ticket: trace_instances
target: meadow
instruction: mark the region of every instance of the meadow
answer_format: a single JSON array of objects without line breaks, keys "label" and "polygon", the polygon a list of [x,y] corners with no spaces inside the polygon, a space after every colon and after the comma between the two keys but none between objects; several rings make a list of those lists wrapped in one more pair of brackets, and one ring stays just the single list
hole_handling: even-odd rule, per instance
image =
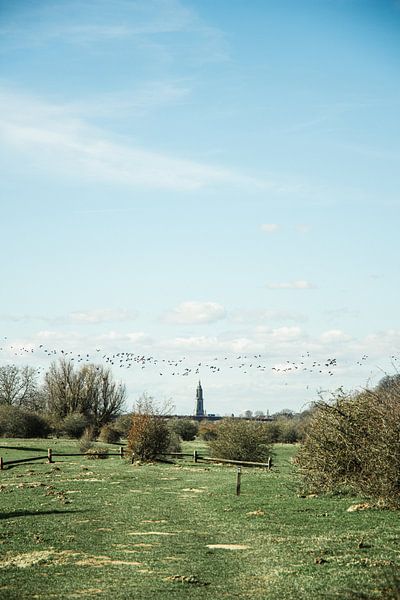
[{"label": "meadow", "polygon": [[[302,495],[292,461],[297,446],[276,445],[273,470],[243,468],[241,496],[235,496],[236,468],[226,465],[195,463],[191,460],[135,465],[116,456],[89,461],[86,457],[56,457],[53,465],[42,461],[5,468],[0,474],[0,598],[9,600],[57,598],[142,599],[250,598],[263,599],[397,598],[393,583],[400,561],[399,551],[400,527],[398,512],[378,509],[360,497]],[[70,440],[28,440],[2,439],[0,454],[6,460],[37,454],[51,445],[54,452],[77,452],[78,442]],[[196,442],[185,444],[185,450],[205,452],[205,446]]]}]

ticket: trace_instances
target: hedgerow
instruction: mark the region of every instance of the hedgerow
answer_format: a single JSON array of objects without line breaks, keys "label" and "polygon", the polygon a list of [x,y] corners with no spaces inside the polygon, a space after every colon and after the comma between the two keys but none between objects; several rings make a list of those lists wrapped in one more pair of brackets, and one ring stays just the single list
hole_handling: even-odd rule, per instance
[{"label": "hedgerow", "polygon": [[226,459],[237,460],[263,462],[271,455],[270,437],[267,428],[264,423],[239,419],[229,418],[221,421],[218,426],[217,431],[217,437],[209,442],[213,456]]},{"label": "hedgerow", "polygon": [[307,487],[311,490],[321,492],[338,492],[349,491],[379,500],[387,505],[400,506],[400,395],[398,386],[387,385],[356,393],[346,394],[339,390],[330,401],[321,400],[317,402],[310,421],[306,436],[296,459],[300,472]]}]

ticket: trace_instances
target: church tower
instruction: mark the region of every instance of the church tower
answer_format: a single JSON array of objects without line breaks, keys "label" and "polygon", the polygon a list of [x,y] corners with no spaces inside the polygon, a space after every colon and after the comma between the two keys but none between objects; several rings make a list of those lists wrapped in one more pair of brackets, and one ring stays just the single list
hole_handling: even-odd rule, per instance
[{"label": "church tower", "polygon": [[204,407],[203,396],[203,392],[200,380],[196,391],[196,411],[195,415],[196,417],[200,417],[205,416]]}]

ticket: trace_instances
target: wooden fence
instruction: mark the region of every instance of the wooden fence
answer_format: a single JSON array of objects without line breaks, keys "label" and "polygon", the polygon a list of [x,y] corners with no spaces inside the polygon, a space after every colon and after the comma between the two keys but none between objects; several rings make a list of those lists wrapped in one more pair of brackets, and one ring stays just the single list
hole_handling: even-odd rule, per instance
[{"label": "wooden fence", "polygon": [[[88,456],[99,457],[118,456],[122,459],[126,455],[131,453],[126,448],[120,446],[118,452],[101,452],[101,448],[97,453],[95,448],[91,453],[53,453],[52,449],[48,447],[47,455],[33,456],[21,459],[13,460],[3,460],[3,457],[0,457],[0,470],[2,470],[7,466],[15,465],[23,463],[27,463],[39,460],[45,460],[49,463],[54,463],[53,457],[60,457]],[[159,456],[169,456],[175,458],[184,458],[188,457],[193,458],[194,462],[197,463],[202,461],[243,466],[264,468],[270,470],[272,467],[272,460],[269,456],[267,463],[262,463],[250,461],[242,461],[213,457],[201,456],[195,449],[193,453],[172,452],[160,454]],[[132,462],[134,462],[135,456],[131,454]]]},{"label": "wooden fence", "polygon": [[11,460],[4,460],[3,457],[0,457],[0,470],[4,470],[4,467],[18,464],[31,462],[39,460],[45,460],[49,463],[54,463],[53,457],[64,457],[85,456],[87,457],[91,455],[100,457],[117,456],[123,459],[124,454],[128,452],[124,447],[120,447],[118,452],[101,452],[101,448],[97,453],[95,448],[93,453],[89,454],[87,452],[83,453],[54,453],[51,448],[48,448],[47,455],[33,456],[21,459]]},{"label": "wooden fence", "polygon": [[197,450],[194,450],[193,454],[189,453],[165,453],[160,456],[172,456],[178,458],[193,457],[195,463],[203,461],[206,462],[222,463],[234,465],[253,467],[257,467],[264,468],[270,470],[272,467],[272,458],[268,457],[267,463],[263,463],[251,461],[243,461],[230,459],[226,459],[215,457],[202,456],[198,454]]}]

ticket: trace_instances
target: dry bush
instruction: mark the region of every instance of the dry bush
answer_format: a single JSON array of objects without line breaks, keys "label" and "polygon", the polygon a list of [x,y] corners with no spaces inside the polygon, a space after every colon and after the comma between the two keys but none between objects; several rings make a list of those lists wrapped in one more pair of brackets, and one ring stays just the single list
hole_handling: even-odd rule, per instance
[{"label": "dry bush", "polygon": [[170,425],[171,430],[177,434],[182,440],[186,441],[190,441],[194,440],[199,430],[199,426],[197,422],[190,419],[173,419]]},{"label": "dry bush", "polygon": [[132,452],[134,457],[144,461],[151,461],[156,459],[159,455],[168,452],[171,437],[171,433],[165,418],[153,398],[144,395],[137,401],[132,417],[132,422],[128,437],[128,448]]},{"label": "dry bush", "polygon": [[271,443],[297,443],[303,440],[307,429],[310,416],[310,411],[305,411],[301,413],[289,413],[286,411],[273,416],[274,419],[265,423],[269,433]]},{"label": "dry bush", "polygon": [[314,491],[330,492],[335,491],[350,491],[383,501],[387,505],[400,506],[400,399],[398,390],[389,388],[378,388],[352,394],[337,393],[330,402],[321,400],[317,403],[309,426],[307,435],[297,457],[297,464],[308,488]]},{"label": "dry bush", "polygon": [[104,443],[114,444],[120,442],[120,431],[112,424],[107,424],[102,427],[99,436],[98,440]]},{"label": "dry bush", "polygon": [[85,453],[87,458],[90,459],[103,459],[107,458],[109,452],[108,448],[89,448]]},{"label": "dry bush", "polygon": [[202,439],[206,441],[210,441],[216,439],[218,430],[218,424],[214,422],[210,422],[206,420],[200,421],[198,434]]},{"label": "dry bush", "polygon": [[127,438],[131,426],[132,418],[132,414],[126,414],[119,416],[113,423],[113,425],[117,430],[122,438]]},{"label": "dry bush", "polygon": [[182,450],[181,443],[181,439],[179,435],[173,431],[170,431],[170,436],[168,445],[167,452],[176,453],[181,452]]},{"label": "dry bush", "polygon": [[226,459],[247,461],[264,462],[271,454],[270,439],[267,427],[262,423],[256,421],[252,421],[229,418],[221,421],[218,427],[216,439],[210,441],[210,446],[213,456]]},{"label": "dry bush", "polygon": [[94,446],[94,438],[95,440],[94,429],[91,427],[86,427],[81,437],[80,436],[79,444],[80,452],[85,453]]}]

